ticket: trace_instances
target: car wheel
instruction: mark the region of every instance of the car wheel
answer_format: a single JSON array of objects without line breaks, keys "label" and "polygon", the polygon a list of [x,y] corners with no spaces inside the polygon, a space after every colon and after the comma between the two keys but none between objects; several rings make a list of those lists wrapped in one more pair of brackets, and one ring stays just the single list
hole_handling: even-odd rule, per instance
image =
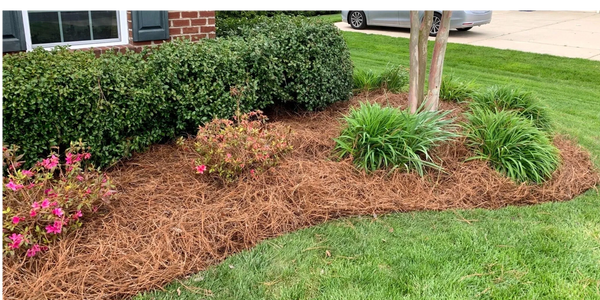
[{"label": "car wheel", "polygon": [[473,28],[474,27],[467,27],[463,28],[457,28],[458,31],[467,31]]},{"label": "car wheel", "polygon": [[360,11],[351,11],[349,14],[349,22],[352,28],[357,29],[362,29],[366,28],[367,24],[366,23],[366,18],[364,12]]},{"label": "car wheel", "polygon": [[441,24],[441,14],[435,12],[433,18],[433,20],[432,25],[430,29],[429,36],[435,37],[437,34],[440,28]]}]

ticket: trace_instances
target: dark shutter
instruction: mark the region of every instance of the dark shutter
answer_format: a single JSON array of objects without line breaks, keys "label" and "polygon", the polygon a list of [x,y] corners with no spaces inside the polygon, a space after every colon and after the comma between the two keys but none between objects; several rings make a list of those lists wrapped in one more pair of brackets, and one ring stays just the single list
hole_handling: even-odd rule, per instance
[{"label": "dark shutter", "polygon": [[21,11],[3,11],[3,52],[9,52],[22,51],[26,50],[26,46],[24,30]]},{"label": "dark shutter", "polygon": [[132,11],[133,39],[134,42],[157,40],[165,40],[169,38],[169,30],[168,11]]}]

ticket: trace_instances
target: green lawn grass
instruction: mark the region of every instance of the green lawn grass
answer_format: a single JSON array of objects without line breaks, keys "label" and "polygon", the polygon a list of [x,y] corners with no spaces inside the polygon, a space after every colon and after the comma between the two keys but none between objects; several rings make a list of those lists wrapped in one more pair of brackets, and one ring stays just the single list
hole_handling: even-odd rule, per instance
[{"label": "green lawn grass", "polygon": [[339,12],[338,14],[322,15],[313,17],[313,18],[320,19],[328,23],[332,23],[341,22],[342,20],[341,14]]},{"label": "green lawn grass", "polygon": [[[176,282],[159,291],[139,295],[136,299],[283,299],[600,299],[600,196],[597,191],[590,191],[572,201],[492,210],[461,210],[437,212],[398,213],[385,216],[348,218],[309,228],[263,242],[253,249],[234,255],[222,263],[182,281],[186,286]],[[511,84],[533,91],[548,110],[557,132],[569,134],[593,154],[596,165],[600,167],[600,62],[457,44],[450,44],[447,51],[444,72],[483,86],[494,84]],[[382,71],[389,62],[408,65],[408,39],[344,32],[356,68]],[[205,296],[201,289],[211,290],[211,296]]]}]

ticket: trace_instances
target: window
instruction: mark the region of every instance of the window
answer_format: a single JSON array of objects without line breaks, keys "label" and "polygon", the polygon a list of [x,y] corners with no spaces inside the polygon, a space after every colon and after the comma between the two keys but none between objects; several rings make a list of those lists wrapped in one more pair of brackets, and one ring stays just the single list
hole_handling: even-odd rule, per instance
[{"label": "window", "polygon": [[117,45],[128,43],[127,20],[125,11],[23,11],[23,22],[25,26],[25,35],[28,50],[38,47],[51,48],[57,45],[70,45],[73,49],[91,47]]}]

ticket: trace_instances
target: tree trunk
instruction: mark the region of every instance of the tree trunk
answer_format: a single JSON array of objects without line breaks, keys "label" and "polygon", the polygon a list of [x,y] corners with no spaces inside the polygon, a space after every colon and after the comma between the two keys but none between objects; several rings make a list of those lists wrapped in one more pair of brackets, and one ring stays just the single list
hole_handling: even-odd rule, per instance
[{"label": "tree trunk", "polygon": [[424,100],[425,92],[424,90],[426,74],[427,64],[428,38],[430,29],[432,25],[433,11],[425,11],[423,19],[420,25],[418,46],[419,50],[418,65],[419,65],[418,78],[417,93],[418,97],[417,106],[420,106]]},{"label": "tree trunk", "polygon": [[418,11],[410,11],[410,20],[411,24],[410,35],[409,52],[410,58],[409,81],[409,88],[408,105],[411,113],[415,113],[418,107],[419,103],[419,98],[418,94],[419,88],[418,84],[419,80],[419,49],[418,45],[419,41],[419,22]]},{"label": "tree trunk", "polygon": [[452,11],[443,11],[440,28],[437,35],[432,56],[431,68],[429,75],[429,86],[425,105],[425,109],[432,111],[437,110],[439,105],[439,94],[442,76],[444,59],[449,33],[449,27]]}]

